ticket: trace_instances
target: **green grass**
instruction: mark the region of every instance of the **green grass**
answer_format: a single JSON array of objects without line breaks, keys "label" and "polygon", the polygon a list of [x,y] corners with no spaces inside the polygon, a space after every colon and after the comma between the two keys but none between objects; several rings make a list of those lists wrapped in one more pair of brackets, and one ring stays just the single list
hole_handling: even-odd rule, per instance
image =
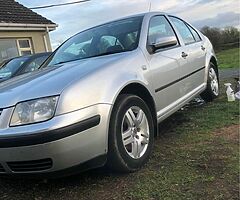
[{"label": "green grass", "polygon": [[178,112],[165,122],[163,122],[161,126],[165,134],[156,142],[154,155],[150,161],[150,164],[136,175],[133,186],[131,188],[131,199],[167,199],[165,200],[182,199],[238,199],[238,191],[239,183],[238,179],[239,169],[239,146],[237,141],[227,139],[224,135],[218,136],[212,132],[228,126],[239,124],[239,106],[238,102],[228,103],[224,95],[215,101],[204,106]]},{"label": "green grass", "polygon": [[239,59],[240,55],[240,49],[238,48],[232,48],[234,49],[224,50],[223,50],[217,53],[217,56],[220,68],[224,69],[227,68],[238,68],[240,67],[240,63]]}]

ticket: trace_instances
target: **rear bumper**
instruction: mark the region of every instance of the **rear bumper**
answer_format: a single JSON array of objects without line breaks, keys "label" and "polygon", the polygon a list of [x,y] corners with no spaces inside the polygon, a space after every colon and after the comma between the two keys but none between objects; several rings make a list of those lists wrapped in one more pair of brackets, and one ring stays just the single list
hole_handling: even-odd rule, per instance
[{"label": "rear bumper", "polygon": [[[51,120],[43,123],[19,127],[0,129],[0,174],[14,175],[33,174],[45,174],[60,172],[67,169],[79,169],[88,167],[90,168],[94,167],[94,161],[89,164],[85,164],[89,161],[97,160],[96,167],[101,165],[100,161],[104,163],[103,157],[107,154],[108,128],[111,105],[103,104],[99,104],[78,111],[55,117]],[[86,165],[83,168],[81,164]],[[102,159],[96,159],[100,157]]]}]

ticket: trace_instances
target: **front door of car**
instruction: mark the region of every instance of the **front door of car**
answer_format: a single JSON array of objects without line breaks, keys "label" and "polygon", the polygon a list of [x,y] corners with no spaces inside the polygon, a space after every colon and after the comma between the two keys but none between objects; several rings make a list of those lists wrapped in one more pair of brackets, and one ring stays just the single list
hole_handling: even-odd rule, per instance
[{"label": "front door of car", "polygon": [[181,67],[181,71],[183,79],[182,78],[180,91],[182,96],[186,95],[187,94],[195,89],[204,83],[205,65],[205,59],[206,53],[205,48],[201,39],[199,35],[196,30],[195,30],[189,25],[180,19],[175,17],[170,17],[171,20],[176,28],[182,39],[185,44],[183,48],[182,56],[188,61],[187,65]]},{"label": "front door of car", "polygon": [[171,38],[175,37],[177,41],[178,41],[176,45],[162,48],[160,48],[157,50],[148,54],[147,55],[147,59],[149,63],[151,78],[152,87],[154,88],[157,101],[156,105],[158,111],[162,110],[180,98],[179,83],[178,81],[181,77],[181,72],[180,70],[181,66],[187,65],[187,60],[182,58],[181,51],[182,53],[182,48],[173,29],[171,25],[165,16],[159,15],[160,16],[155,16],[151,18],[149,26],[148,39],[148,47],[155,43],[160,37],[160,40],[166,38]]}]

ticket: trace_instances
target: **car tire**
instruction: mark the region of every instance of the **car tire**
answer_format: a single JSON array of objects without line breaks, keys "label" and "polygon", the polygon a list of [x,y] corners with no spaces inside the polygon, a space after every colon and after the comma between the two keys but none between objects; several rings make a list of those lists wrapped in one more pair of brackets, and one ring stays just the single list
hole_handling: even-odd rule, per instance
[{"label": "car tire", "polygon": [[114,171],[127,173],[136,171],[140,169],[148,160],[151,154],[153,148],[154,140],[154,125],[153,116],[149,108],[146,104],[140,97],[134,95],[126,94],[122,94],[118,99],[113,109],[110,122],[109,133],[109,141],[108,158],[107,165],[110,169]]},{"label": "car tire", "polygon": [[211,62],[209,68],[208,72],[208,76],[207,87],[205,91],[199,96],[203,97],[201,98],[207,102],[210,102],[217,98],[219,95],[219,79],[218,74],[216,70],[216,66],[212,63]]}]

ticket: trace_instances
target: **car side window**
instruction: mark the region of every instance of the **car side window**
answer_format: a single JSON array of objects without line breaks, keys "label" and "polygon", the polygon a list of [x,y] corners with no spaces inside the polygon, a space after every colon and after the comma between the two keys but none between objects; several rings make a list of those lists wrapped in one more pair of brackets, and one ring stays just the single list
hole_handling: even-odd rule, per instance
[{"label": "car side window", "polygon": [[86,40],[84,40],[78,43],[74,43],[70,46],[63,52],[67,53],[72,54],[76,56],[80,54],[80,55],[85,54],[87,54],[89,50],[93,38],[91,36],[90,38],[86,38]]},{"label": "car side window", "polygon": [[192,33],[191,32],[187,26],[183,21],[179,19],[174,17],[170,17],[170,19],[171,19],[173,23],[176,27],[183,40],[186,45],[189,44],[194,43],[195,41],[195,40]]},{"label": "car side window", "polygon": [[158,38],[171,37],[176,37],[175,33],[174,33],[173,29],[167,19],[163,16],[154,16],[150,21],[148,36],[148,44],[150,45],[154,43],[155,43]]},{"label": "car side window", "polygon": [[136,48],[137,47],[137,43],[136,42],[138,39],[137,40],[138,36],[138,32],[136,31],[137,32],[132,32],[127,34],[125,38],[124,37],[122,42],[124,46],[126,46],[127,49],[131,50]]},{"label": "car side window", "polygon": [[196,30],[194,30],[191,26],[187,25],[190,30],[191,31],[193,35],[195,40],[198,42],[202,40]]},{"label": "car side window", "polygon": [[102,36],[100,40],[100,43],[98,45],[99,53],[102,54],[100,53],[104,53],[108,52],[109,49],[114,49],[112,48],[118,47],[122,49],[123,49],[122,45],[121,44],[117,38],[113,36]]}]

